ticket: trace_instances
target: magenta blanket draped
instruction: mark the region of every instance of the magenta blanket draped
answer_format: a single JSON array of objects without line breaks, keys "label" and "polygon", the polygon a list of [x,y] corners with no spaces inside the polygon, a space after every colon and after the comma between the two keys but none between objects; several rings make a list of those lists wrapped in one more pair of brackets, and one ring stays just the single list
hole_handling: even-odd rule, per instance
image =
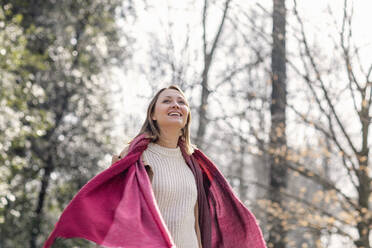
[{"label": "magenta blanket draped", "polygon": [[[144,248],[174,248],[175,245],[158,209],[148,176],[140,157],[150,141],[143,134],[134,139],[130,146],[127,156],[93,178],[78,192],[63,212],[43,247],[50,248],[56,238],[83,238],[107,247]],[[180,142],[181,149],[186,162],[194,174],[197,183],[199,210],[199,223],[203,248],[266,248],[265,243],[260,229],[255,218],[234,194],[231,188],[217,168],[201,151],[197,150],[190,156],[186,154]]]}]

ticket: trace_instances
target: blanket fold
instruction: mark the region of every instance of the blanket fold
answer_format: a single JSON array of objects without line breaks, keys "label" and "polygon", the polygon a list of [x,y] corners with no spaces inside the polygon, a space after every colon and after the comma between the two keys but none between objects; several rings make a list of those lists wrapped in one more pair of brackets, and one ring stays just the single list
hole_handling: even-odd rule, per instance
[{"label": "blanket fold", "polygon": [[[44,244],[43,248],[50,248],[56,238],[84,238],[106,247],[145,248],[175,248],[175,245],[157,206],[149,178],[140,157],[150,141],[144,134],[138,136],[132,141],[127,155],[89,181],[75,196],[64,210],[50,235]],[[198,191],[199,223],[203,248],[262,248],[266,247],[261,231],[255,218],[234,194],[228,183],[213,163],[199,150],[195,150],[191,156],[186,153],[181,141],[180,148],[187,164],[195,176]]]}]

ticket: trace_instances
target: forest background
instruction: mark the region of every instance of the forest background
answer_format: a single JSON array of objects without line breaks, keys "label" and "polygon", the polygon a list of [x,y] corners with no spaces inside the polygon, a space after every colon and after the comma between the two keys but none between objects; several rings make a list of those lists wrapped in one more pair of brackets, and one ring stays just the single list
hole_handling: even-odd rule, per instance
[{"label": "forest background", "polygon": [[[109,166],[112,154],[117,154],[138,131],[145,117],[146,107],[151,97],[158,89],[175,83],[186,92],[192,111],[192,141],[216,163],[242,201],[257,217],[269,247],[281,248],[298,247],[372,247],[372,190],[370,153],[371,139],[370,133],[372,93],[372,35],[370,30],[372,3],[367,0],[306,1],[294,0],[268,0],[260,1],[226,0],[183,1],[81,0],[0,0],[0,247],[41,247],[64,208],[80,188],[95,175]],[[92,243],[79,239],[58,241],[54,247],[95,247]]]}]

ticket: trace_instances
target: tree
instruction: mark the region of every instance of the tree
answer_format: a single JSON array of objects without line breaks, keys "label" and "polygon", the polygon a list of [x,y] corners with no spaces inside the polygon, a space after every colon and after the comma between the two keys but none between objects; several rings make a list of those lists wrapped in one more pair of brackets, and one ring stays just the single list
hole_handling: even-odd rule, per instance
[{"label": "tree", "polygon": [[[324,217],[323,223],[318,223],[313,219],[307,219],[308,225],[321,226],[328,226],[325,228],[336,230],[330,232],[346,237],[358,247],[372,247],[369,240],[371,217],[371,210],[369,206],[369,201],[371,193],[370,184],[371,180],[369,168],[369,148],[368,137],[370,121],[369,111],[372,97],[370,93],[372,65],[367,66],[367,70],[360,59],[360,47],[355,47],[352,40],[352,13],[347,1],[344,1],[344,8],[338,40],[332,39],[335,53],[332,55],[339,60],[331,59],[328,67],[315,56],[316,51],[312,48],[306,32],[304,23],[300,15],[295,0],[295,7],[294,12],[299,25],[300,35],[298,40],[301,50],[301,67],[292,61],[288,64],[302,79],[307,86],[313,100],[312,106],[317,108],[318,112],[311,111],[304,113],[295,106],[290,105],[290,107],[304,123],[318,132],[323,138],[323,144],[328,144],[329,149],[325,149],[321,152],[322,156],[331,158],[333,165],[338,167],[338,178],[342,178],[344,185],[350,186],[351,190],[347,191],[332,177],[325,177],[321,170],[304,166],[299,162],[296,153],[290,155],[291,166],[289,168],[297,172],[304,177],[325,188],[321,199],[333,199],[332,209],[319,208],[313,205],[314,212],[321,213]],[[351,115],[353,120],[357,121],[361,131],[359,135],[353,135],[345,117],[346,112]],[[341,107],[346,96],[351,98],[353,108]],[[356,237],[349,232],[355,228],[360,236]],[[332,82],[335,78],[340,84],[335,86]],[[343,66],[343,77],[339,72]],[[343,65],[338,62],[342,61]]]},{"label": "tree", "polygon": [[[19,25],[26,43],[26,48],[33,57],[41,58],[42,69],[33,64],[25,68],[29,75],[28,84],[34,89],[39,89],[43,97],[25,100],[27,108],[43,113],[46,120],[44,128],[37,127],[36,134],[27,135],[23,144],[14,145],[9,153],[17,153],[25,163],[17,165],[18,170],[9,174],[7,184],[11,186],[15,195],[13,203],[6,205],[5,218],[7,223],[16,222],[16,226],[1,225],[2,241],[4,246],[17,247],[28,243],[30,247],[39,247],[53,226],[58,215],[78,189],[89,179],[100,170],[100,162],[105,154],[111,147],[109,134],[112,127],[108,97],[110,89],[103,80],[103,74],[109,66],[118,65],[129,56],[129,41],[127,35],[121,35],[115,19],[123,12],[121,1],[61,1],[57,2],[33,1],[2,1],[2,8],[5,12],[5,19],[10,20],[17,16],[21,16],[22,20]],[[129,10],[125,9],[125,17],[131,14]],[[24,120],[30,119],[30,116],[24,116]]]},{"label": "tree", "polygon": [[[293,12],[297,23],[291,23],[293,37],[297,42],[297,52],[293,52],[287,58],[287,64],[297,87],[293,87],[291,91],[295,92],[287,104],[288,111],[296,117],[293,121],[296,129],[302,132],[291,129],[296,135],[310,133],[308,137],[304,134],[304,141],[298,137],[299,141],[287,147],[286,153],[280,153],[281,159],[285,160],[284,164],[291,176],[290,186],[287,191],[282,190],[281,194],[286,200],[286,204],[281,208],[272,205],[267,201],[259,201],[271,212],[281,215],[289,233],[299,229],[304,230],[301,239],[313,238],[313,245],[317,247],[323,247],[327,245],[326,239],[342,240],[345,246],[366,247],[372,247],[369,241],[371,209],[368,204],[370,200],[370,173],[368,141],[369,132],[370,84],[372,67],[369,62],[361,59],[362,51],[368,51],[366,47],[358,46],[353,39],[352,10],[348,1],[344,1],[343,15],[340,22],[329,7],[328,18],[332,19],[329,30],[335,29],[335,33],[330,33],[328,42],[332,43],[332,49],[325,51],[315,42],[311,43],[310,37],[313,33],[306,29],[306,23],[298,8],[295,0]],[[356,126],[360,126],[360,132],[353,132]],[[269,148],[262,151],[272,154]],[[293,244],[289,239],[288,245]],[[344,104],[349,100],[351,104]]]},{"label": "tree", "polygon": [[0,180],[0,247],[9,247],[13,246],[8,240],[15,236],[22,239],[24,234],[18,229],[14,234],[14,229],[21,226],[24,227],[24,221],[21,217],[22,213],[22,207],[26,208],[30,205],[26,196],[20,193],[24,187],[22,177],[27,175],[31,176],[33,172],[32,168],[27,166],[29,161],[24,151],[30,147],[29,138],[37,136],[48,128],[50,124],[47,112],[41,109],[35,109],[28,105],[28,103],[41,101],[45,100],[45,91],[37,85],[33,85],[30,81],[33,77],[29,70],[30,67],[40,70],[44,70],[43,56],[33,53],[27,48],[28,42],[26,37],[26,33],[21,24],[23,20],[23,14],[14,14],[11,5],[3,5],[0,9],[0,24],[1,28],[0,37],[0,50],[1,54],[0,65],[0,160],[1,167]]},{"label": "tree", "polygon": [[[285,164],[286,162],[283,155],[287,151],[286,132],[286,105],[287,91],[286,86],[287,82],[286,75],[286,11],[285,0],[273,0],[273,31],[272,35],[273,41],[271,70],[272,68],[272,91],[270,111],[271,113],[271,119],[270,140],[269,149],[272,150],[270,162],[270,182],[269,199],[280,207],[283,205],[284,201],[280,192],[287,188],[288,173]],[[275,247],[282,248],[286,247],[286,226],[282,223],[283,217],[270,215],[269,220],[271,227],[268,243],[268,247]]]},{"label": "tree", "polygon": [[195,144],[202,148],[205,137],[205,132],[207,125],[208,121],[207,117],[208,105],[208,100],[210,92],[209,85],[209,78],[208,76],[215,52],[220,40],[221,34],[223,30],[229,7],[231,0],[226,0],[221,21],[218,27],[218,30],[209,49],[208,48],[207,34],[206,25],[207,18],[208,0],[205,0],[204,2],[202,22],[203,24],[203,49],[204,65],[202,74],[201,87],[202,87],[201,94],[201,98],[200,105],[198,109],[198,115],[199,121]]}]

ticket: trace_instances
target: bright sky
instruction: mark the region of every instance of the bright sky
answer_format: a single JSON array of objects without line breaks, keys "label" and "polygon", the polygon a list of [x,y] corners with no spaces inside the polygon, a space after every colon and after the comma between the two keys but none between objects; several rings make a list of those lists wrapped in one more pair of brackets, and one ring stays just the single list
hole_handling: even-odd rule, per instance
[{"label": "bright sky", "polygon": [[[181,1],[159,0],[145,12],[138,2],[139,9],[137,22],[131,29],[132,35],[137,38],[132,66],[143,63],[144,64],[148,63],[148,54],[152,38],[149,34],[156,35],[160,39],[164,39],[169,31],[167,25],[168,20],[172,20],[174,24],[172,31],[173,37],[181,37],[185,31],[187,24],[196,32],[199,27],[200,30],[201,7],[202,1],[196,1],[199,6],[190,4],[194,1]],[[113,70],[113,79],[119,83],[115,85],[118,95],[116,104],[119,111],[116,121],[118,129],[113,132],[117,134],[122,134],[124,124],[123,122],[129,114],[134,114],[139,116],[137,131],[128,135],[135,135],[145,116],[145,108],[148,104],[148,100],[141,97],[139,95],[149,96],[150,92],[146,76],[136,70],[129,69],[127,74],[118,69]],[[344,0],[297,0],[298,7],[301,15],[304,19],[309,36],[327,49],[332,49],[327,35],[331,33],[335,34],[334,20],[330,16],[327,9],[331,7],[335,20],[340,28],[343,11]],[[372,0],[356,0],[347,2],[354,5],[353,29],[354,43],[363,49],[361,53],[363,63],[367,69],[372,63],[372,33],[369,26],[372,22]],[[241,0],[233,0],[233,3],[238,4],[243,7],[251,7],[259,9],[258,3],[266,9],[270,11],[272,7],[272,0],[257,0],[253,1]],[[208,13],[212,16],[208,19],[211,26],[217,26],[219,19],[219,12],[215,10]],[[193,41],[195,46],[201,46],[202,42],[200,36],[195,36]],[[339,247],[343,246],[340,239],[333,240],[333,247]],[[287,8],[292,10],[293,2],[287,0]],[[119,144],[125,144],[121,140]]]},{"label": "bright sky", "polygon": [[[135,51],[132,65],[144,63],[148,60],[147,54],[149,51],[152,37],[148,34],[156,35],[160,39],[164,39],[169,32],[167,23],[170,19],[175,23],[171,31],[174,37],[181,37],[185,30],[187,24],[196,31],[196,29],[200,28],[201,8],[202,1],[196,1],[200,5],[192,4],[195,1],[181,1],[160,0],[146,9],[138,1],[138,18],[136,23],[131,29],[132,34],[136,38]],[[327,10],[330,6],[339,26],[342,15],[344,0],[313,0],[309,1],[299,0],[297,2],[300,13],[305,21],[308,34],[323,45],[332,49],[327,37],[327,34],[334,31],[333,19],[329,17]],[[147,103],[138,95],[149,95],[150,92],[147,86],[147,80],[146,76],[136,70],[129,70],[124,74],[119,70],[115,70],[114,75],[121,88],[116,90],[120,92],[118,106],[121,110],[121,114],[125,114],[127,110],[138,113],[144,117],[144,109]],[[369,27],[372,22],[372,1],[370,0],[347,1],[354,4],[353,35],[358,46],[363,46],[364,50],[361,54],[363,62],[368,65],[372,64],[372,34]],[[233,4],[237,4],[242,7],[251,8],[258,8],[258,3],[266,9],[270,11],[272,7],[272,0],[257,0],[253,1],[239,0],[232,0]],[[215,9],[209,12],[209,21],[211,28],[217,26],[220,13]],[[195,46],[201,46],[201,36],[196,36],[193,41]],[[287,0],[287,8],[292,10],[293,2]],[[118,125],[121,126],[120,119]]]}]

